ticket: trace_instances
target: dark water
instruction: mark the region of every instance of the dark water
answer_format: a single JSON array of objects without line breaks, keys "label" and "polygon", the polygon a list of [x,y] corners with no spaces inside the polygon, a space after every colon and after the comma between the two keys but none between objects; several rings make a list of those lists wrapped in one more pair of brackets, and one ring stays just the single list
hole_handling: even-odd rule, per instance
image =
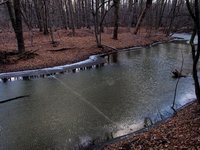
[{"label": "dark water", "polygon": [[[77,145],[86,143],[92,139],[99,137],[103,137],[107,134],[112,132],[114,137],[128,133],[140,128],[144,125],[143,121],[145,117],[149,117],[154,121],[160,119],[161,117],[170,115],[171,111],[170,107],[173,101],[174,91],[176,80],[171,77],[171,70],[180,68],[182,59],[181,54],[182,49],[184,56],[184,69],[188,70],[191,66],[191,56],[189,46],[181,43],[169,43],[147,48],[137,50],[117,53],[110,56],[108,64],[101,68],[81,71],[75,74],[71,73],[53,76],[48,78],[40,78],[28,81],[22,80],[4,83],[0,83],[0,100],[6,99],[23,95],[30,95],[30,97],[2,104],[0,104],[0,149],[74,149]],[[181,79],[178,88],[176,106],[179,107],[194,98],[193,82],[191,77]]]}]

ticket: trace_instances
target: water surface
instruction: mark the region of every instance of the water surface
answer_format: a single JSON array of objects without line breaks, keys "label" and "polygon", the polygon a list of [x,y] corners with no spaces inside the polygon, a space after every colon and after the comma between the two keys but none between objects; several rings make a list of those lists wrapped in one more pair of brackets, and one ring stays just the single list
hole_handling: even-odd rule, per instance
[{"label": "water surface", "polygon": [[[92,139],[99,137],[103,137],[107,134],[112,132],[114,136],[118,136],[142,127],[144,118],[149,117],[154,121],[164,116],[168,116],[171,112],[170,106],[173,100],[175,84],[177,80],[171,77],[171,71],[180,68],[182,60],[181,53],[181,49],[184,55],[184,69],[188,71],[191,66],[191,55],[189,45],[178,43],[163,44],[149,48],[117,53],[109,56],[108,60],[108,64],[101,68],[82,71],[75,73],[70,73],[53,76],[46,78],[40,78],[27,81],[25,80],[20,80],[12,82],[0,83],[0,100],[6,99],[23,95],[30,95],[30,97],[6,103],[0,105],[0,149],[73,149],[79,144],[83,144]],[[194,98],[193,82],[191,77],[181,79],[178,87],[177,96],[176,107],[179,107]]]}]

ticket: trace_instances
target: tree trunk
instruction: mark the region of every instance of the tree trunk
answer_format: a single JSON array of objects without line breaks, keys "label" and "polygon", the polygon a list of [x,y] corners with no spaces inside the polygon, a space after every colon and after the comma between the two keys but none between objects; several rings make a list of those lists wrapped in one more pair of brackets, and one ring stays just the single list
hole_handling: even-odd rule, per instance
[{"label": "tree trunk", "polygon": [[128,30],[129,32],[131,27],[132,21],[132,14],[131,16],[133,9],[133,0],[129,0],[128,7]]},{"label": "tree trunk", "polygon": [[43,0],[43,8],[44,6],[43,11],[43,28],[44,30],[43,31],[44,35],[48,35],[49,34],[48,25],[48,10],[46,2],[46,0]]},{"label": "tree trunk", "polygon": [[70,22],[69,11],[69,7],[67,3],[69,2],[66,0],[64,0],[64,3],[66,11],[66,22],[68,27],[70,28]]},{"label": "tree trunk", "polygon": [[62,27],[64,27],[67,31],[67,23],[66,14],[64,8],[63,9],[64,4],[63,0],[59,0],[58,3],[59,1],[59,7],[61,16],[60,17],[60,18],[62,22]]},{"label": "tree trunk", "polygon": [[[195,20],[196,24],[196,27],[198,39],[197,52],[196,64],[198,64],[200,52],[200,23],[199,18],[200,20],[199,15],[199,4],[198,0],[195,0],[195,7],[196,21]],[[196,82],[197,85],[194,86],[198,88],[197,89],[196,91],[198,92],[196,92],[198,103],[200,103],[200,87],[199,82]],[[196,71],[197,69],[197,65],[195,69]],[[197,79],[198,81],[198,76],[196,77]],[[197,71],[196,74],[197,76]]]},{"label": "tree trunk", "polygon": [[114,0],[114,9],[115,7],[114,12],[115,15],[114,19],[115,17],[114,22],[114,26],[113,39],[116,40],[118,39],[118,33],[119,19],[119,10],[120,0]]},{"label": "tree trunk", "polygon": [[93,18],[94,28],[95,36],[97,47],[100,47],[98,48],[102,47],[101,42],[101,33],[99,29],[99,0],[96,0],[96,3],[94,3],[94,0],[92,0],[92,10]]},{"label": "tree trunk", "polygon": [[158,24],[158,28],[161,27],[162,27],[162,22],[163,16],[167,2],[167,0],[162,0],[161,5],[159,16]]},{"label": "tree trunk", "polygon": [[[190,7],[190,3],[189,0],[186,0],[186,4],[189,12],[192,18],[194,23],[194,27],[192,36],[190,42],[190,43],[192,50],[193,66],[193,78],[195,85],[195,92],[198,103],[200,103],[200,87],[198,78],[197,69],[197,65],[199,60],[200,52],[200,23],[199,18],[200,20],[199,15],[199,4],[198,0],[195,0],[195,6],[194,6],[195,8],[194,13],[191,6]],[[198,37],[198,42],[197,49],[195,49],[194,40],[194,39],[197,33]]]},{"label": "tree trunk", "polygon": [[33,0],[34,4],[34,8],[36,13],[38,23],[38,27],[41,33],[43,31],[42,22],[41,11],[40,7],[38,3],[38,0]]},{"label": "tree trunk", "polygon": [[25,52],[24,40],[23,35],[22,24],[22,20],[20,6],[20,1],[18,0],[14,0],[13,7],[14,5],[14,9],[13,11],[12,5],[10,1],[7,1],[7,5],[9,13],[13,28],[15,32],[16,38],[17,40],[18,52],[21,53]]},{"label": "tree trunk", "polygon": [[166,34],[169,35],[172,29],[174,20],[175,18],[176,11],[177,7],[176,7],[178,0],[174,0],[172,4],[173,4],[172,7],[170,14],[169,13],[170,18],[170,22],[167,29]]},{"label": "tree trunk", "polygon": [[[105,11],[105,0],[101,0],[101,6],[102,4],[101,9],[101,21],[103,19]],[[100,27],[100,32],[104,33],[102,32],[104,32],[104,27],[103,22]]]},{"label": "tree trunk", "polygon": [[85,0],[85,5],[86,19],[86,27],[90,29],[91,27],[90,26],[91,16],[90,13],[91,15],[90,11],[91,12],[90,8],[91,10],[91,5],[90,0]]},{"label": "tree trunk", "polygon": [[75,34],[75,30],[74,17],[74,12],[72,2],[71,0],[68,0],[69,6],[69,11],[70,15],[69,13],[70,17],[70,28],[72,29],[73,37]]}]

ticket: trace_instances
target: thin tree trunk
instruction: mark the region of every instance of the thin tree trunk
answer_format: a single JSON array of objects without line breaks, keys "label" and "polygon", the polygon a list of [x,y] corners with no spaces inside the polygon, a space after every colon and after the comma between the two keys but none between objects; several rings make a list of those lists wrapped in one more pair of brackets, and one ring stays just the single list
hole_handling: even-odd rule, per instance
[{"label": "thin tree trunk", "polygon": [[170,24],[169,24],[167,29],[166,34],[169,35],[172,29],[173,23],[175,18],[176,10],[177,7],[176,7],[178,0],[174,0],[173,3],[172,9],[170,13]]},{"label": "thin tree trunk", "polygon": [[[105,12],[105,0],[101,0],[101,6],[102,4],[101,9],[101,18],[102,20]],[[102,32],[104,32],[104,27],[103,22],[100,27],[100,32],[104,33]]]},{"label": "thin tree trunk", "polygon": [[100,36],[101,33],[99,29],[99,8],[98,10],[99,6],[99,0],[96,0],[96,2],[94,5],[94,0],[92,0],[92,12],[93,16],[94,28],[95,36],[97,47],[100,47],[98,48],[102,47],[101,42],[101,34]]},{"label": "thin tree trunk", "polygon": [[71,0],[68,0],[69,6],[69,11],[70,15],[69,13],[70,17],[70,23],[71,21],[70,28],[72,29],[73,37],[75,34],[75,30],[74,17],[74,12],[72,2]]},{"label": "thin tree trunk", "polygon": [[70,22],[69,11],[69,7],[67,3],[67,0],[63,1],[65,2],[66,14],[66,22],[68,27],[70,28]]},{"label": "thin tree trunk", "polygon": [[129,32],[131,27],[132,21],[132,14],[131,16],[133,9],[133,0],[129,0],[128,7],[128,30]]},{"label": "thin tree trunk", "polygon": [[60,17],[62,21],[62,25],[67,31],[67,22],[65,10],[64,11],[63,4],[64,6],[63,0],[59,0],[59,7],[61,16]]},{"label": "thin tree trunk", "polygon": [[162,21],[164,12],[166,7],[167,1],[168,0],[162,0],[161,5],[161,7],[159,16],[158,25],[158,29],[161,25],[162,28]]},{"label": "thin tree trunk", "polygon": [[114,9],[115,7],[114,13],[115,15],[114,24],[113,39],[116,40],[118,39],[118,33],[119,19],[119,10],[120,0],[114,0]]},{"label": "thin tree trunk", "polygon": [[146,6],[143,10],[140,16],[136,25],[136,30],[135,28],[134,34],[138,34],[137,33],[144,18],[147,11],[152,5],[152,0],[147,0],[146,5]]},{"label": "thin tree trunk", "polygon": [[43,27],[44,31],[43,29],[44,36],[45,35],[49,34],[48,27],[48,10],[46,2],[46,0],[43,0],[43,8],[44,6],[43,11]]},{"label": "thin tree trunk", "polygon": [[14,0],[14,4],[15,16],[16,21],[15,24],[15,31],[17,39],[18,45],[18,49],[19,53],[23,53],[25,50],[24,41],[22,27],[22,20],[20,6],[20,1],[18,0]]},{"label": "thin tree trunk", "polygon": [[37,18],[38,24],[38,26],[41,33],[43,30],[42,23],[42,19],[40,9],[38,5],[39,5],[38,2],[38,0],[33,0],[34,4],[34,6]]},{"label": "thin tree trunk", "polygon": [[86,20],[86,14],[85,10],[86,4],[84,0],[80,1],[83,3],[81,3],[82,7],[82,27],[86,27],[86,23],[87,25]]},{"label": "thin tree trunk", "polygon": [[[189,0],[186,0],[186,4],[189,12],[192,18],[194,23],[194,27],[192,36],[190,42],[190,43],[192,50],[193,66],[193,78],[195,85],[195,92],[198,103],[200,103],[200,87],[198,78],[197,69],[197,65],[199,60],[200,52],[200,25],[199,18],[200,20],[199,15],[199,4],[198,0],[195,0],[195,12],[193,12],[192,8],[191,8]],[[195,50],[194,39],[197,33],[198,37],[198,41],[197,50]]]},{"label": "thin tree trunk", "polygon": [[90,0],[85,0],[85,6],[86,20],[86,27],[90,29],[90,22],[91,18],[90,14],[91,10],[90,12],[91,7],[90,4]]},{"label": "thin tree trunk", "polygon": [[17,40],[18,52],[21,53],[25,52],[24,40],[23,36],[22,23],[21,11],[20,6],[20,1],[18,0],[14,0],[14,4],[13,2],[14,7],[14,11],[13,11],[11,2],[9,1],[7,1],[7,5],[9,13],[13,28],[15,32],[16,38]]}]

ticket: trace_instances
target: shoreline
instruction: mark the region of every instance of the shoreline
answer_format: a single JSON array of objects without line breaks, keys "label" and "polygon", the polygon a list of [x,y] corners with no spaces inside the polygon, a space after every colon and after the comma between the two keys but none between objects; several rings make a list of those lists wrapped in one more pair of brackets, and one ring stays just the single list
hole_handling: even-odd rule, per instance
[{"label": "shoreline", "polygon": [[1,72],[0,75],[0,80],[11,80],[11,78],[26,78],[26,79],[30,77],[43,77],[46,75],[57,74],[61,74],[65,72],[76,72],[77,69],[82,70],[89,69],[97,67],[102,64],[106,63],[106,61],[103,57],[103,56],[112,55],[110,54],[121,52],[134,50],[158,45],[170,42],[176,41],[176,39],[171,37],[167,37],[167,41],[166,39],[164,40],[152,42],[148,44],[144,45],[140,45],[132,46],[121,48],[113,49],[107,52],[101,52],[98,54],[94,55],[86,54],[90,56],[86,59],[84,59],[84,58],[88,56],[84,56],[83,59],[76,60],[77,61],[65,64],[52,66],[51,65],[47,67],[32,68],[23,70],[13,70],[9,72]]},{"label": "shoreline", "polygon": [[[200,121],[198,120],[200,111],[199,113],[199,105],[196,100],[194,100],[177,109],[177,114],[160,121],[157,122],[149,127],[145,128],[139,130],[124,136],[115,138],[107,142],[101,143],[96,145],[91,148],[96,149],[106,150],[117,149],[115,150],[120,149],[126,148],[131,149],[146,149],[144,148],[151,149],[161,149],[165,148],[170,149],[179,149],[181,146],[187,149],[198,148],[194,146],[199,146],[200,142],[199,140],[200,136],[198,133],[194,135],[193,135],[196,130],[197,126],[200,125]],[[191,132],[189,127],[191,126],[192,130],[192,134]],[[192,141],[194,145],[193,145],[188,141]],[[174,143],[173,139],[177,140]],[[189,117],[187,121],[186,116]],[[194,139],[190,138],[192,136]],[[161,143],[163,142],[161,141],[167,141],[165,142]],[[194,121],[194,123],[190,122]],[[187,124],[184,123],[187,122]],[[188,131],[183,131],[186,130]]]},{"label": "shoreline", "polygon": [[[81,59],[74,62],[73,61],[70,63],[60,65],[50,66],[48,67],[34,68],[22,70],[15,70],[8,72],[0,72],[0,80],[6,81],[9,80],[11,81],[11,78],[15,78],[15,80],[19,78],[23,78],[26,79],[40,77],[48,76],[54,74],[62,74],[65,72],[76,72],[77,68],[79,70],[84,70],[93,68],[101,66],[101,65],[106,63],[106,59],[102,58],[105,56],[120,52],[136,50],[149,47],[156,46],[160,44],[163,44],[171,42],[188,41],[183,38],[170,37],[166,37],[169,38],[166,40],[156,41],[149,44],[143,45],[139,45],[127,47],[122,48],[114,49],[108,52],[102,52],[98,54],[92,55],[87,54],[90,56],[87,59]],[[87,56],[83,57],[85,58]]]},{"label": "shoreline", "polygon": [[[107,55],[114,52],[118,52],[125,49],[126,51],[135,47],[145,47],[150,45],[154,43],[161,42],[169,41],[170,37],[167,37],[162,33],[158,31],[153,31],[152,35],[148,35],[144,29],[137,35],[135,35],[130,32],[124,32],[125,28],[120,28],[121,32],[119,34],[119,40],[114,40],[112,39],[108,29],[108,31],[102,34],[102,42],[103,48],[97,48],[96,45],[94,35],[90,31],[84,30],[77,31],[78,36],[72,37],[67,35],[68,31],[62,30],[54,33],[56,39],[59,44],[55,46],[51,44],[47,36],[45,36],[38,32],[34,32],[34,38],[32,43],[30,43],[30,39],[29,34],[25,32],[24,34],[26,51],[29,52],[33,52],[36,54],[33,58],[23,59],[19,59],[17,55],[8,55],[6,59],[2,58],[2,62],[0,65],[0,73],[16,72],[21,71],[40,69],[49,68],[57,66],[61,66],[78,62],[83,61],[87,59],[93,55]],[[13,50],[17,47],[15,42],[13,33],[0,33],[0,38],[2,38],[2,41],[0,41],[0,53],[4,54],[4,52],[17,52]],[[58,49],[66,49],[60,51]]]},{"label": "shoreline", "polygon": [[[177,114],[171,114],[171,116],[167,117],[162,120],[160,120],[149,126],[148,127],[144,127],[140,129],[133,132],[129,133],[128,134],[113,138],[108,141],[96,144],[97,145],[92,146],[92,149],[98,149],[102,150],[106,147],[108,146],[119,142],[128,140],[130,138],[137,136],[141,134],[149,131],[150,130],[160,126],[161,125],[166,123],[176,115]],[[178,112],[185,110],[183,109],[187,109],[190,105],[191,106],[198,102],[194,99],[190,99],[192,100],[190,101],[177,109],[176,108],[176,113],[180,113]]]}]

